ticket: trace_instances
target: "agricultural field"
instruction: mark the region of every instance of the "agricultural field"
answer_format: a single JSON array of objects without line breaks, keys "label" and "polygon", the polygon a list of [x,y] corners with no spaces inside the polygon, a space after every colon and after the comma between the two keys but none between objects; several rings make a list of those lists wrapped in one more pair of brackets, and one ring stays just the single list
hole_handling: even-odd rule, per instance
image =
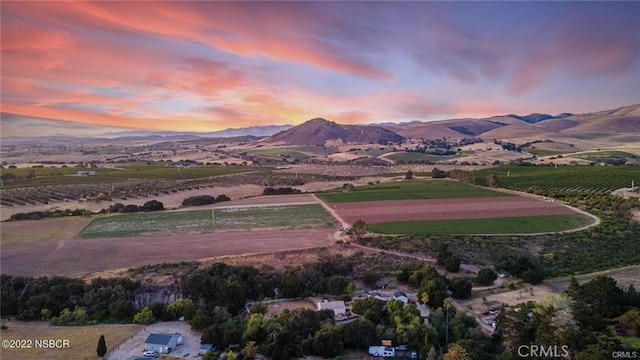
[{"label": "agricultural field", "polygon": [[394,200],[435,199],[470,198],[501,197],[506,197],[511,195],[458,182],[446,180],[416,180],[414,181],[405,181],[393,183],[381,184],[358,187],[351,191],[345,192],[341,189],[333,192],[321,193],[317,194],[319,198],[329,203]]},{"label": "agricultural field", "polygon": [[321,199],[325,200],[345,223],[350,224],[362,219],[367,225],[367,229],[376,233],[393,234],[523,234],[565,231],[586,226],[595,222],[593,218],[578,213],[572,208],[529,196],[518,196],[510,193],[500,192],[448,180],[428,180],[424,181],[408,181],[359,187],[347,192],[338,192],[318,194]]},{"label": "agricultural field", "polygon": [[485,169],[472,172],[473,175],[481,179],[493,174],[498,177],[498,186],[515,190],[535,193],[547,196],[553,196],[552,193],[581,192],[610,193],[618,188],[630,187],[632,180],[640,183],[640,167],[636,166],[569,166],[549,167],[507,166]]},{"label": "agricultural field", "polygon": [[554,215],[532,216],[485,218],[414,221],[403,221],[368,224],[367,229],[375,233],[390,234],[413,234],[434,235],[457,234],[524,234],[565,231],[586,226],[593,220],[583,215],[573,214],[571,215]]},{"label": "agricultural field", "polygon": [[298,160],[302,160],[307,159],[311,156],[294,148],[274,148],[264,149],[260,148],[258,149],[248,149],[246,152],[250,154],[265,156],[269,157],[284,158],[292,158]]},{"label": "agricultural field", "polygon": [[317,227],[334,228],[335,222],[329,213],[319,204],[310,204],[308,205],[272,206],[223,208],[214,210],[214,230],[222,230],[241,229],[248,230],[254,228],[306,228]]},{"label": "agricultural field", "polygon": [[118,324],[83,326],[55,326],[42,322],[12,322],[8,322],[8,329],[0,331],[0,339],[64,339],[69,340],[69,347],[60,349],[33,348],[29,349],[0,349],[0,358],[4,360],[38,359],[59,360],[75,359],[80,360],[96,360],[96,348],[100,335],[104,335],[108,351],[112,351],[125,341],[140,331],[144,326],[130,324],[122,325]]},{"label": "agricultural field", "polygon": [[79,233],[79,237],[84,238],[96,238],[125,237],[138,236],[144,234],[157,234],[168,233],[191,232],[196,231],[200,232],[212,229],[212,210],[201,210],[199,211],[169,212],[160,212],[128,214],[109,216],[97,218]]}]

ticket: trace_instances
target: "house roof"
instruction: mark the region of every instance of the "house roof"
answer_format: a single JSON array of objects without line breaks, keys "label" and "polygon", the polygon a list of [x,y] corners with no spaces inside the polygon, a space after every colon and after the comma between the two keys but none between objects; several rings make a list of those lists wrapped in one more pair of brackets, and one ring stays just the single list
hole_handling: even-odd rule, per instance
[{"label": "house roof", "polygon": [[346,307],[344,301],[332,301],[330,302],[319,302],[318,305],[319,309],[322,310],[328,309],[332,310],[337,309],[341,309]]},{"label": "house roof", "polygon": [[394,298],[403,297],[409,298],[408,297],[405,292],[399,291],[398,291],[393,294],[393,295]]},{"label": "house roof", "polygon": [[145,344],[147,344],[168,345],[174,335],[170,334],[150,334],[145,341]]}]

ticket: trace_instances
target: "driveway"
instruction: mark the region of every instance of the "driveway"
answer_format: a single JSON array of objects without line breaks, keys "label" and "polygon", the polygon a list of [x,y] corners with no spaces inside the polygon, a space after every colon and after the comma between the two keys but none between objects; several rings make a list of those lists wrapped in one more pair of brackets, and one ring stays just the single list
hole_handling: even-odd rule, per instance
[{"label": "driveway", "polygon": [[142,356],[144,349],[144,342],[151,333],[170,333],[168,334],[180,333],[183,338],[183,344],[181,344],[168,355],[183,358],[194,358],[198,357],[198,353],[200,346],[200,334],[196,332],[191,331],[188,323],[180,321],[174,321],[170,322],[160,322],[146,326],[135,335],[118,346],[118,348],[106,355],[105,359],[110,360],[128,360],[138,356]]}]

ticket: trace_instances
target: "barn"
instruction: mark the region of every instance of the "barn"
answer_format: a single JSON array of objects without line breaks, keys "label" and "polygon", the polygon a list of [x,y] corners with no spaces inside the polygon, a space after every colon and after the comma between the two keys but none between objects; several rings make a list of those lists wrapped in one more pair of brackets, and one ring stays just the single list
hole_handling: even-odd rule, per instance
[{"label": "barn", "polygon": [[183,342],[182,336],[179,334],[150,334],[145,341],[145,351],[155,351],[161,354],[168,353],[179,345]]}]

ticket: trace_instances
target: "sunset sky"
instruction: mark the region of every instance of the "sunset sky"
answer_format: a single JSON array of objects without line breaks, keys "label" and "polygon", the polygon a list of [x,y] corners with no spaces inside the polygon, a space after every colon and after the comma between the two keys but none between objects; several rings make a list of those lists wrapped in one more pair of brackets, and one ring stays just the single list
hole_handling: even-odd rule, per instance
[{"label": "sunset sky", "polygon": [[[129,128],[184,131],[211,131],[255,125],[297,124],[318,116],[341,123],[396,122],[510,114],[587,112],[640,103],[640,2],[207,2],[162,1],[158,2],[49,2],[1,1],[1,109],[3,119],[27,123],[36,118],[68,121],[70,126],[87,126],[80,123]],[[1,136],[12,136],[11,129],[4,128]]]}]

